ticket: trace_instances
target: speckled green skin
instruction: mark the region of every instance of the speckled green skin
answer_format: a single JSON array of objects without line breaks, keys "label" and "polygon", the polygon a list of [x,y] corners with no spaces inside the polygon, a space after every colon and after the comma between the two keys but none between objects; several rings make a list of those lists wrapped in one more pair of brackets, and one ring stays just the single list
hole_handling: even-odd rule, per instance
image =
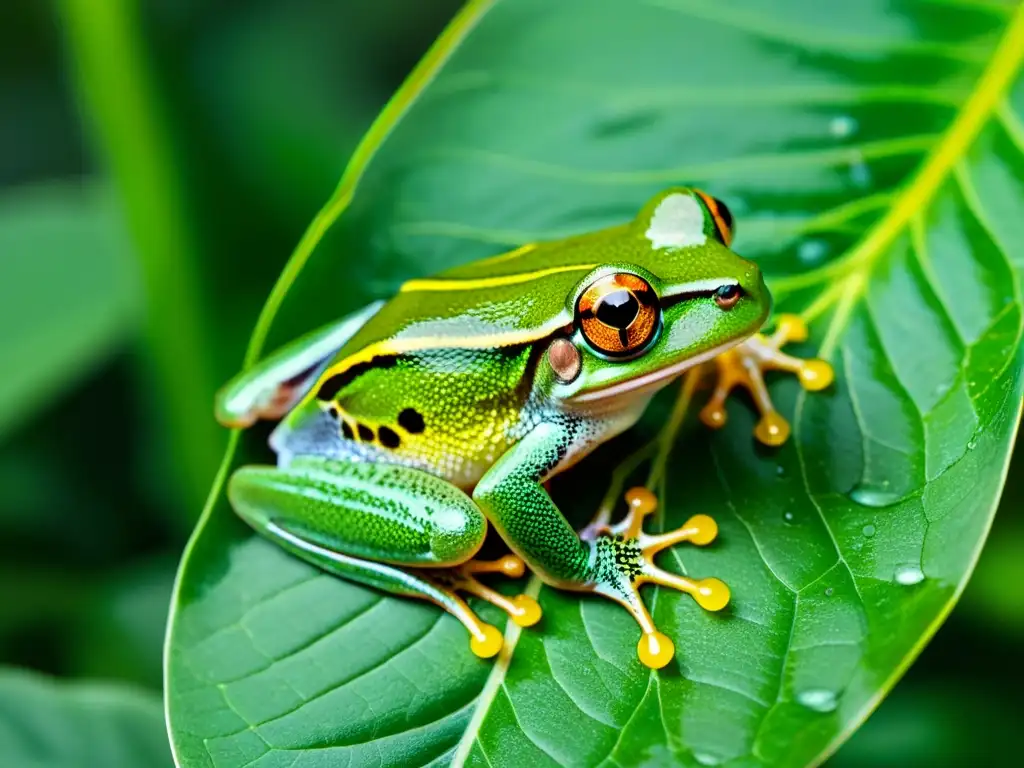
[{"label": "speckled green skin", "polygon": [[[337,323],[330,335],[317,331],[315,348],[300,341],[275,357],[272,368],[257,368],[228,385],[219,407],[228,423],[247,423],[253,416],[232,392],[257,392],[264,402],[289,395],[290,410],[271,437],[279,467],[244,467],[233,476],[228,491],[235,510],[255,528],[297,554],[337,574],[393,592],[437,599],[432,581],[418,577],[415,568],[454,565],[474,555],[489,523],[545,582],[574,590],[619,580],[622,568],[607,541],[582,541],[551,500],[541,484],[635,422],[653,394],[690,365],[713,356],[758,331],[770,310],[770,298],[757,267],[731,252],[711,211],[691,189],[676,189],[657,195],[631,223],[559,242],[538,245],[407,284],[397,296],[356,323]],[[641,277],[655,290],[660,304],[660,329],[651,342],[628,357],[613,359],[594,350],[583,335],[575,311],[579,297],[597,278],[620,271]],[[567,339],[579,353],[580,373],[568,383],[555,375],[546,352],[555,339]],[[735,306],[723,310],[711,294],[724,284],[739,285],[744,293]],[[324,338],[337,342],[338,351],[325,358]]]},{"label": "speckled green skin", "polygon": [[[242,468],[232,476],[231,495],[241,515],[263,527],[275,523],[297,537],[323,547],[333,547],[350,556],[428,567],[447,566],[463,562],[481,546],[486,532],[486,520],[467,495],[448,482],[420,470],[380,463],[362,463],[305,456],[297,458],[284,468],[252,466]],[[345,530],[344,542],[330,532]],[[277,516],[280,509],[288,509],[287,518]]]}]

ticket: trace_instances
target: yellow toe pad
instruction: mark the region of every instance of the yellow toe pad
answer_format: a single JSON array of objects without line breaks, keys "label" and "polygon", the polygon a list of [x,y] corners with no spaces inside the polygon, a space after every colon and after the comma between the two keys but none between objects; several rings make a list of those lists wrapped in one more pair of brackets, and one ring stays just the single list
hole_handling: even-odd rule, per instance
[{"label": "yellow toe pad", "polygon": [[499,653],[503,645],[503,637],[500,631],[492,625],[486,624],[481,624],[479,628],[479,635],[471,635],[470,647],[473,653],[480,658],[490,658]]}]

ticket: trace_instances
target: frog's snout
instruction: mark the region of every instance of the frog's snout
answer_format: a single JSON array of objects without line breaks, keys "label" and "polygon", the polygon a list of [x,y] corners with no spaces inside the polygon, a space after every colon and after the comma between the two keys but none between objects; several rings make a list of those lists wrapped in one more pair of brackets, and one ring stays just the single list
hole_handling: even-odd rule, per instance
[{"label": "frog's snout", "polygon": [[744,271],[739,281],[741,287],[746,295],[753,299],[757,304],[764,307],[766,316],[771,307],[772,298],[767,286],[762,272],[758,266],[754,264],[750,264],[748,268]]}]

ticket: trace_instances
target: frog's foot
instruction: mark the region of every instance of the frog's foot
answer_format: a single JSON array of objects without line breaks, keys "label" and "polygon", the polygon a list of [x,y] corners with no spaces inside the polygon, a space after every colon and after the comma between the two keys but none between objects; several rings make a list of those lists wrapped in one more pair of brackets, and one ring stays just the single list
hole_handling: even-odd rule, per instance
[{"label": "frog's foot", "polygon": [[651,668],[660,669],[672,660],[675,650],[672,641],[657,629],[639,594],[638,588],[645,583],[657,584],[690,594],[703,609],[717,612],[728,604],[730,593],[728,587],[716,578],[695,580],[665,571],[654,565],[654,556],[660,551],[678,543],[689,542],[700,547],[710,543],[717,537],[717,526],[712,518],[705,515],[694,515],[679,529],[658,535],[648,535],[642,531],[643,519],[657,508],[657,500],[647,488],[633,488],[625,494],[629,509],[626,518],[593,538],[595,575],[592,590],[619,603],[629,610],[640,626],[643,635],[638,645],[638,655],[641,662]]},{"label": "frog's foot", "polygon": [[541,608],[534,598],[521,594],[510,598],[486,586],[475,578],[476,573],[500,573],[515,579],[525,574],[525,563],[516,555],[507,555],[494,561],[472,560],[453,568],[430,570],[429,577],[452,601],[441,605],[464,624],[471,636],[471,650],[482,658],[492,657],[502,649],[503,637],[497,628],[482,621],[455,592],[462,592],[474,595],[496,606],[507,613],[513,622],[524,627],[531,626],[539,621],[542,615]]},{"label": "frog's foot", "polygon": [[763,377],[763,371],[780,370],[796,374],[805,390],[812,391],[824,389],[834,380],[833,368],[821,359],[803,360],[781,352],[781,347],[790,342],[801,342],[807,339],[807,325],[796,315],[783,314],[779,316],[775,332],[770,335],[757,334],[738,346],[718,356],[715,360],[718,379],[710,400],[700,413],[701,420],[709,427],[716,428],[724,426],[727,420],[725,402],[731,391],[738,386],[747,389],[751,394],[761,417],[754,431],[756,438],[765,445],[778,446],[786,441],[790,433],[789,424],[776,410],[770,398]]}]

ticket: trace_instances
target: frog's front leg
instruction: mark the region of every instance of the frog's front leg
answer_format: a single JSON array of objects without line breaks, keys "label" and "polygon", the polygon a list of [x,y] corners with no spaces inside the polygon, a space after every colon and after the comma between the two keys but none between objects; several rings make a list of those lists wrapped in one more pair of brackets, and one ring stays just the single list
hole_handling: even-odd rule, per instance
[{"label": "frog's front leg", "polygon": [[509,598],[479,583],[474,574],[497,571],[516,578],[524,573],[523,561],[512,555],[491,562],[471,560],[482,544],[488,527],[484,516],[468,496],[450,483],[422,471],[400,466],[301,456],[285,467],[251,466],[241,467],[232,477],[227,491],[234,510],[253,528],[288,551],[333,574],[395,594],[430,600],[454,615],[470,631],[472,651],[483,658],[495,655],[502,647],[502,633],[479,619],[456,591],[471,593],[503,609],[519,625],[528,626],[540,619],[540,607],[527,595]]},{"label": "frog's front leg", "polygon": [[661,570],[652,562],[657,552],[676,543],[708,544],[718,535],[715,522],[705,515],[696,515],[678,530],[655,536],[644,534],[641,521],[657,507],[652,494],[644,489],[629,491],[630,513],[622,524],[596,531],[592,538],[580,539],[541,485],[558,465],[573,442],[572,425],[544,422],[506,453],[481,480],[474,492],[474,498],[508,544],[547,584],[566,589],[593,592],[616,601],[628,609],[640,625],[643,635],[637,647],[640,661],[651,668],[661,668],[674,657],[674,647],[670,639],[658,631],[637,590],[644,583],[660,584],[691,594],[701,607],[715,612],[729,603],[729,589],[717,579],[693,580]]},{"label": "frog's front leg", "polygon": [[784,353],[780,350],[786,343],[806,341],[808,334],[806,325],[800,316],[785,314],[778,317],[775,331],[771,335],[757,334],[736,347],[718,356],[714,361],[718,377],[712,396],[699,415],[701,419],[708,427],[719,428],[725,425],[727,418],[725,403],[732,390],[738,386],[749,391],[760,414],[760,419],[754,430],[755,436],[761,443],[771,446],[782,445],[789,437],[790,427],[787,421],[775,408],[770,398],[763,376],[764,371],[779,370],[795,374],[803,387],[810,392],[827,388],[834,378],[832,367],[821,359],[804,360]]}]

